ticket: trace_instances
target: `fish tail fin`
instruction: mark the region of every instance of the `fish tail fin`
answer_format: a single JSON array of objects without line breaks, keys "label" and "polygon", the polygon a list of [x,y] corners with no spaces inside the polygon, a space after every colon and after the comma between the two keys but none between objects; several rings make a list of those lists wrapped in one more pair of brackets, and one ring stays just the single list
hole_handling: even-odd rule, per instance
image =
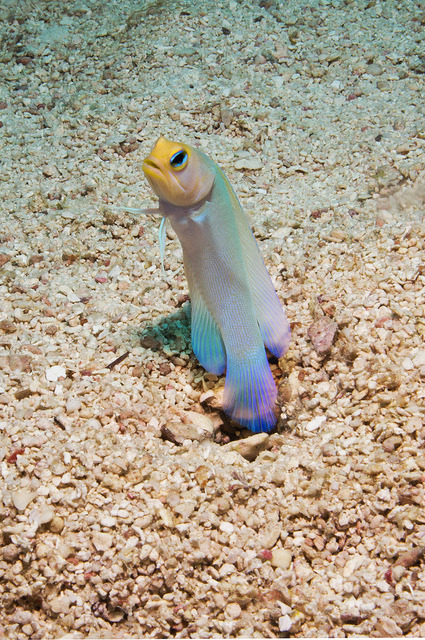
[{"label": "fish tail fin", "polygon": [[278,420],[274,411],[277,397],[277,391],[263,346],[253,358],[240,360],[228,354],[227,367],[224,395],[224,409],[233,419],[253,432],[269,432],[275,425]]}]

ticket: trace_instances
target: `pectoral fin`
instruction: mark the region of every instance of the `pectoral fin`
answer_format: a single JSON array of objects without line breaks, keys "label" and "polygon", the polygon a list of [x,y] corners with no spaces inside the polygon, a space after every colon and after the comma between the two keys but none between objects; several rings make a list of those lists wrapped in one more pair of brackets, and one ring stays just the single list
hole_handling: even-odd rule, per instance
[{"label": "pectoral fin", "polygon": [[161,221],[159,229],[159,244],[161,264],[162,271],[164,279],[167,281],[167,278],[164,266],[164,259],[166,240],[166,217],[164,216]]},{"label": "pectoral fin", "polygon": [[202,297],[198,288],[189,263],[185,258],[185,271],[189,286],[191,302],[191,340],[194,353],[202,366],[209,372],[220,376],[224,371],[226,367],[226,354],[224,345],[221,334]]}]

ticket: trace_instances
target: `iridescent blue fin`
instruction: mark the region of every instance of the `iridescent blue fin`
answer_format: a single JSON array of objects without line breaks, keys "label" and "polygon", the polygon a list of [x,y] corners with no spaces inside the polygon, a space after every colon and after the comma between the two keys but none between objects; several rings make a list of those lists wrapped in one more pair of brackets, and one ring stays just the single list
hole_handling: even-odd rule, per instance
[{"label": "iridescent blue fin", "polygon": [[272,354],[279,358],[287,351],[290,340],[290,326],[278,297],[255,240],[246,215],[243,211],[235,194],[227,179],[223,176],[227,182],[228,190],[235,216],[241,242],[243,254],[255,307],[256,317],[263,341]]},{"label": "iridescent blue fin", "polygon": [[191,339],[193,352],[203,367],[209,372],[220,376],[224,371],[226,367],[226,354],[224,345],[221,334],[204,301],[200,293],[191,269],[187,260],[185,260],[185,271],[188,282],[191,302]]},{"label": "iridescent blue fin", "polygon": [[273,355],[278,358],[282,357],[286,352],[289,346],[291,333],[289,323],[283,310],[273,286],[268,273],[264,268],[267,274],[267,285],[264,273],[257,271],[253,272],[247,263],[248,273],[249,277],[256,310],[256,316],[262,337],[264,343]]},{"label": "iridescent blue fin", "polygon": [[243,362],[228,356],[223,406],[225,411],[236,421],[253,432],[268,432],[275,426],[277,418],[274,412],[277,395],[277,390],[269,366],[263,346],[255,357],[243,358]]}]

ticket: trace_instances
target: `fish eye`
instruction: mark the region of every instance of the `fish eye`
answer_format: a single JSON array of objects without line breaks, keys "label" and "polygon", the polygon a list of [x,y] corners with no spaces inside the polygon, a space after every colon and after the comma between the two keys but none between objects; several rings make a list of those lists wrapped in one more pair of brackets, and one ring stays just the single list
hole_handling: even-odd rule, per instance
[{"label": "fish eye", "polygon": [[183,149],[182,149],[173,154],[170,159],[170,164],[173,169],[178,170],[182,170],[186,165],[188,161],[188,153]]}]

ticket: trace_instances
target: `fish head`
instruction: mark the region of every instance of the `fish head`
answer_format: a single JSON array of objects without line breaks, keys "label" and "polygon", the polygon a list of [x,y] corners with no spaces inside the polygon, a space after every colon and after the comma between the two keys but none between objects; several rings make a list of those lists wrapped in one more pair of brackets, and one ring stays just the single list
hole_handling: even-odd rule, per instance
[{"label": "fish head", "polygon": [[186,144],[171,141],[163,137],[160,137],[149,155],[144,161],[142,169],[154,193],[162,200],[180,207],[191,207],[207,197],[213,186],[215,175],[213,170],[204,154]]}]

